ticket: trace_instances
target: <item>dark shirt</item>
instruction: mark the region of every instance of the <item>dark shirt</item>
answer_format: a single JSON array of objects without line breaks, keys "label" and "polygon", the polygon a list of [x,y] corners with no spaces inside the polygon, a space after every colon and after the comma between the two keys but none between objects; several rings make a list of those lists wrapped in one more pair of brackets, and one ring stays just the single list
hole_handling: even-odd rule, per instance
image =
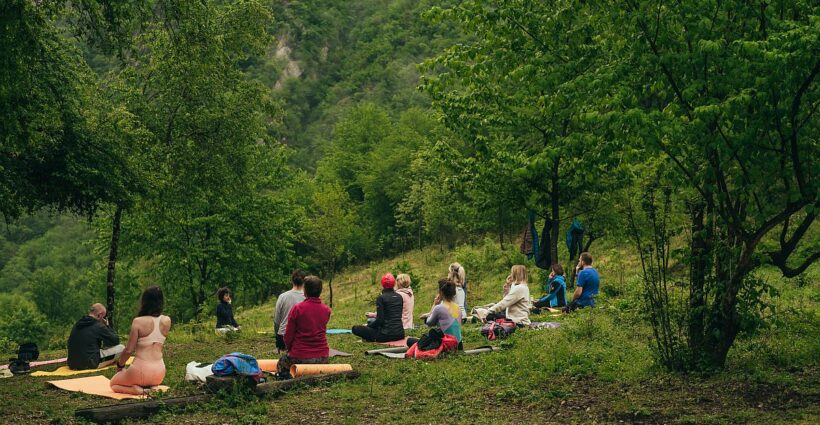
[{"label": "dark shirt", "polygon": [[404,338],[404,330],[402,318],[403,304],[403,298],[391,288],[385,288],[376,301],[377,310],[376,315],[376,320],[368,324],[369,327],[377,329],[380,334],[386,336],[393,336],[395,340]]},{"label": "dark shirt", "polygon": [[95,319],[86,315],[77,321],[73,327],[67,343],[68,352],[67,361],[69,368],[76,370],[96,369],[101,361],[100,353],[101,347],[110,347],[119,344],[119,338],[114,330]]},{"label": "dark shirt", "polygon": [[216,312],[217,318],[216,328],[219,328],[227,326],[239,327],[238,323],[234,319],[232,309],[232,305],[223,301],[217,306]]}]

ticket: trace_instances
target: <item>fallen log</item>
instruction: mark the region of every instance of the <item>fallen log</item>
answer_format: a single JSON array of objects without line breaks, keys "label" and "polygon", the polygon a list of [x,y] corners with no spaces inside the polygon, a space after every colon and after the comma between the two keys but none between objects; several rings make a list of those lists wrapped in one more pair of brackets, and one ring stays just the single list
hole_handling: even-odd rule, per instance
[{"label": "fallen log", "polygon": [[285,380],[274,380],[258,384],[254,389],[254,392],[259,395],[271,394],[288,390],[301,385],[312,385],[324,382],[330,382],[345,379],[355,379],[359,377],[360,373],[356,371],[347,371],[343,372],[306,376]]},{"label": "fallen log", "polygon": [[125,403],[93,408],[79,409],[75,412],[75,417],[82,418],[96,423],[115,422],[127,418],[145,418],[157,413],[162,409],[168,407],[183,406],[194,403],[200,403],[208,400],[213,396],[210,394],[200,394],[191,396],[167,398],[155,400],[143,401],[131,403]]}]

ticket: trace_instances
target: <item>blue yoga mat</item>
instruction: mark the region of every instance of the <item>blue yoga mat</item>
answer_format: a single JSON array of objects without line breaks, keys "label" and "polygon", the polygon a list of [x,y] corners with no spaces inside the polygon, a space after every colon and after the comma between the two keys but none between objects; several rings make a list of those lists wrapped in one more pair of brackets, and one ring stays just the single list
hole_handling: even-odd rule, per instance
[{"label": "blue yoga mat", "polygon": [[326,334],[342,334],[351,333],[353,332],[349,329],[327,329],[326,332]]}]

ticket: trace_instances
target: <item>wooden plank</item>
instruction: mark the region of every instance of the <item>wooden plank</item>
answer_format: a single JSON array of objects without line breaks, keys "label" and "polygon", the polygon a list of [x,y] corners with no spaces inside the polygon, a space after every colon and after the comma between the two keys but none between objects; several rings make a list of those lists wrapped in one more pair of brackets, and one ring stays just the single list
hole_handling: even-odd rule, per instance
[{"label": "wooden plank", "polygon": [[355,379],[359,377],[360,373],[356,371],[346,371],[337,373],[316,375],[296,378],[287,380],[274,380],[258,384],[254,390],[258,395],[270,394],[287,390],[302,385],[312,385],[324,382],[330,382],[345,379]]},{"label": "wooden plank", "polygon": [[189,404],[203,402],[208,400],[213,396],[210,394],[200,394],[191,396],[168,398],[130,403],[123,403],[93,408],[79,409],[75,412],[75,417],[82,418],[97,423],[114,422],[119,421],[125,418],[145,418],[157,413],[162,409],[168,407],[181,406],[185,406]]}]

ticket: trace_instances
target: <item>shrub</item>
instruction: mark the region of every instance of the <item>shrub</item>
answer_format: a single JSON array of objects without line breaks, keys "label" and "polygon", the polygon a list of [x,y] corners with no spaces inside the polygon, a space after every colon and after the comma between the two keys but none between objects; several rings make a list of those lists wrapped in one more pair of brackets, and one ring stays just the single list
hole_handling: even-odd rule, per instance
[{"label": "shrub", "polygon": [[18,344],[34,342],[45,346],[48,326],[47,320],[31,301],[19,296],[0,295],[0,303],[6,306],[0,313],[0,335]]}]

